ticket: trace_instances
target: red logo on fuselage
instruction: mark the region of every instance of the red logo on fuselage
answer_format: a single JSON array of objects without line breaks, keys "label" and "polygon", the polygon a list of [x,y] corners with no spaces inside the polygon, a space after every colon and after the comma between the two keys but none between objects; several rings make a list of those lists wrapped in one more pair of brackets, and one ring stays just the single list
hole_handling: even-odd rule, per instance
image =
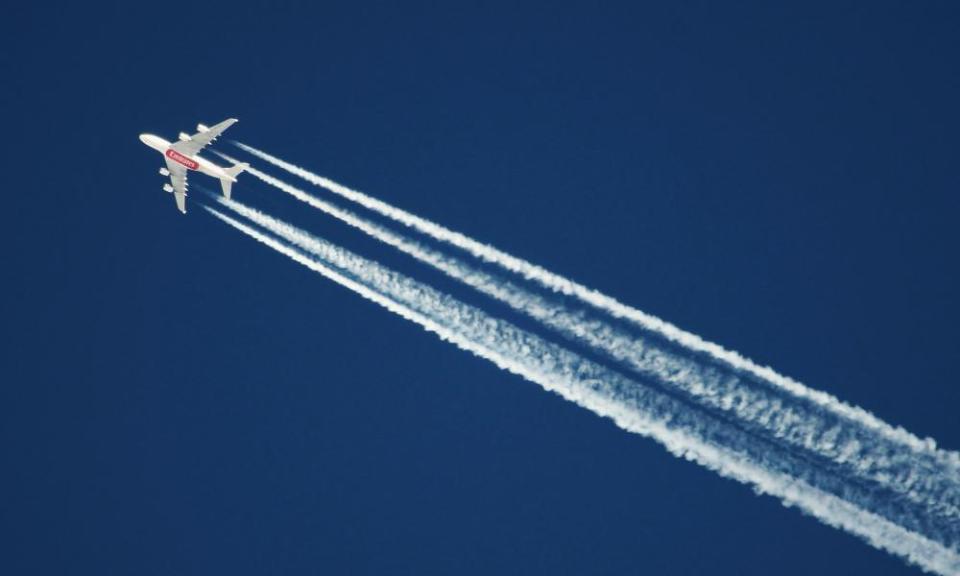
[{"label": "red logo on fuselage", "polygon": [[169,158],[183,165],[192,170],[197,170],[200,164],[171,148],[166,151],[165,155]]}]

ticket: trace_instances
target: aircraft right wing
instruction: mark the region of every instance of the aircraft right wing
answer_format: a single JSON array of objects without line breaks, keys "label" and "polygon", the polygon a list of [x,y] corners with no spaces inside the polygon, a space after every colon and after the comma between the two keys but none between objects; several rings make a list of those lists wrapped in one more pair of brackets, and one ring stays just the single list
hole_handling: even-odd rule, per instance
[{"label": "aircraft right wing", "polygon": [[191,135],[189,140],[176,142],[171,145],[172,148],[179,152],[188,156],[194,156],[207,145],[214,141],[220,134],[232,125],[237,122],[237,119],[231,118]]},{"label": "aircraft right wing", "polygon": [[174,191],[173,192],[177,206],[181,213],[186,213],[186,209],[185,204],[187,192],[187,171],[184,166],[165,157],[166,164],[170,177]]}]

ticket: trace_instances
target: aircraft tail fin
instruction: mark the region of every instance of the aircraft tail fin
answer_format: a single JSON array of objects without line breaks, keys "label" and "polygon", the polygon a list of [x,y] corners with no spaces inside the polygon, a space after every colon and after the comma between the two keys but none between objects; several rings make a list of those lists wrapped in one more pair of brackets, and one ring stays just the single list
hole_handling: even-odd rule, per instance
[{"label": "aircraft tail fin", "polygon": [[228,168],[224,168],[224,170],[230,178],[221,179],[221,184],[224,196],[229,200],[231,197],[231,191],[232,183],[236,180],[236,176],[250,166],[246,163],[238,163]]}]

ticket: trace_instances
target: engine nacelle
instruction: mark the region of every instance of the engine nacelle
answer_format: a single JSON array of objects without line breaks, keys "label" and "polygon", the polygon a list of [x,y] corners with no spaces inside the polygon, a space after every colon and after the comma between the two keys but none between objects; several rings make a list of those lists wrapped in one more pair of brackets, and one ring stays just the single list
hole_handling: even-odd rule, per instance
[{"label": "engine nacelle", "polygon": [[170,184],[168,183],[163,185],[163,190],[169,193],[173,193],[174,191],[174,187]]},{"label": "engine nacelle", "polygon": [[160,175],[165,176],[169,176],[170,174],[169,170],[167,168],[163,167],[162,166],[159,170]]},{"label": "engine nacelle", "polygon": [[207,132],[209,129],[206,125],[202,124],[197,124],[197,131],[203,133],[203,132]]},{"label": "engine nacelle", "polygon": [[191,136],[183,132],[180,132],[178,136],[179,140],[182,141],[187,141],[191,140]]}]

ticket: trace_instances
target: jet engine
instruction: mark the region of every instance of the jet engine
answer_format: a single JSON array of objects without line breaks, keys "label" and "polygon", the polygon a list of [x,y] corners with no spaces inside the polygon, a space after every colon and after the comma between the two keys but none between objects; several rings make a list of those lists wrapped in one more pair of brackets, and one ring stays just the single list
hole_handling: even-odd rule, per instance
[{"label": "jet engine", "polygon": [[159,169],[159,173],[163,176],[169,176],[170,174],[169,170],[167,168],[163,167],[162,167]]},{"label": "jet engine", "polygon": [[180,132],[178,137],[180,141],[187,141],[191,140],[191,136],[183,132]]},{"label": "jet engine", "polygon": [[196,128],[197,128],[197,131],[203,133],[203,132],[207,132],[209,129],[206,125],[202,124],[198,124]]},{"label": "jet engine", "polygon": [[173,193],[174,189],[171,184],[168,183],[163,185],[163,190],[169,193]]}]

